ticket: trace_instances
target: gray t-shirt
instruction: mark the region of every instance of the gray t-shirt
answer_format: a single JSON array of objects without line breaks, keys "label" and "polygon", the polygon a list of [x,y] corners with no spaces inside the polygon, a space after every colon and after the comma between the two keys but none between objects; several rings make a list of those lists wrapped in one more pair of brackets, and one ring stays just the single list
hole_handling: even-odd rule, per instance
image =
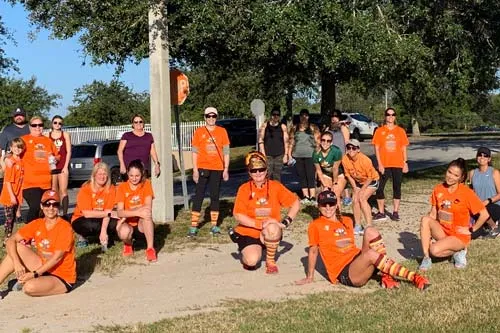
[{"label": "gray t-shirt", "polygon": [[294,158],[312,158],[312,155],[316,147],[315,140],[313,132],[307,133],[304,131],[296,131],[294,136],[295,140],[295,143],[292,154]]},{"label": "gray t-shirt", "polygon": [[13,124],[8,124],[3,130],[0,135],[0,148],[5,151],[9,151],[8,146],[9,148],[10,141],[15,138],[17,138],[30,133],[28,124],[26,124],[22,127],[18,127],[17,125]]}]

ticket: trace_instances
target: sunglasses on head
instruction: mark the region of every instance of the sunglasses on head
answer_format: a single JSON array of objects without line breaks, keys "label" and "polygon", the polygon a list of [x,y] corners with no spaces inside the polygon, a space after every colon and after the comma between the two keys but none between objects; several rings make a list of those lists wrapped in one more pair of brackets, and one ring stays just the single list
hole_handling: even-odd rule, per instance
[{"label": "sunglasses on head", "polygon": [[217,117],[217,115],[213,114],[209,114],[205,115],[206,120],[207,119],[212,118],[216,119]]},{"label": "sunglasses on head", "polygon": [[30,127],[34,128],[38,127],[43,128],[44,124],[43,126],[43,123],[32,123],[34,124],[30,124]]},{"label": "sunglasses on head", "polygon": [[331,143],[333,141],[331,140],[325,139],[321,139],[321,142]]},{"label": "sunglasses on head", "polygon": [[249,172],[253,174],[258,172],[262,173],[266,171],[268,169],[264,168],[257,168],[255,169],[250,169]]},{"label": "sunglasses on head", "polygon": [[360,148],[352,145],[347,145],[346,148],[346,150],[351,150],[355,151],[359,149]]},{"label": "sunglasses on head", "polygon": [[58,208],[60,207],[60,203],[58,202],[44,202],[46,203],[42,203],[42,206],[46,208],[52,207],[54,208]]},{"label": "sunglasses on head", "polygon": [[53,124],[56,125],[61,125],[62,127],[63,123],[62,122],[54,121]]},{"label": "sunglasses on head", "polygon": [[133,121],[134,124],[142,124],[143,122],[143,120],[136,120],[138,121]]}]

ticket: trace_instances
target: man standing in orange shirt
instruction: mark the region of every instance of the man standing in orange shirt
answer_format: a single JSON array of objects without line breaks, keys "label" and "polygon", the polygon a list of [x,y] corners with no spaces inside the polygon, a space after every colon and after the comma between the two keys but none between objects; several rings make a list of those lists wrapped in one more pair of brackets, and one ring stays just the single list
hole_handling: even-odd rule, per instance
[{"label": "man standing in orange shirt", "polygon": [[373,219],[375,221],[382,221],[387,219],[385,212],[385,201],[384,190],[387,180],[391,177],[393,186],[393,213],[388,216],[394,221],[400,221],[399,210],[401,195],[401,188],[402,174],[408,172],[407,153],[407,148],[409,142],[404,129],[395,124],[396,112],[392,107],[385,110],[385,125],[378,129],[375,133],[372,142],[374,146],[379,171],[381,175],[380,184],[376,193],[378,208],[378,212]]},{"label": "man standing in orange shirt", "polygon": [[212,107],[207,107],[204,112],[206,125],[197,129],[193,135],[192,142],[193,180],[196,184],[196,187],[191,214],[191,226],[189,230],[188,237],[195,237],[198,232],[198,226],[201,213],[201,207],[207,184],[209,185],[210,193],[210,210],[211,228],[210,232],[213,236],[220,234],[220,228],[218,228],[220,184],[222,178],[226,182],[229,178],[228,168],[229,166],[229,161],[230,143],[227,132],[224,128],[216,125],[216,120],[218,116],[218,112],[216,108]]}]

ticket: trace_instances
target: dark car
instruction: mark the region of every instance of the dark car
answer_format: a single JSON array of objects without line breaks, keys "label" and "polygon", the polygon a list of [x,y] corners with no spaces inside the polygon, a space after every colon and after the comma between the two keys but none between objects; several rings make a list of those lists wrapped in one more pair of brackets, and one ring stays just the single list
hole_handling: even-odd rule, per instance
[{"label": "dark car", "polygon": [[256,123],[255,119],[231,118],[227,119],[221,119],[216,121],[216,125],[220,126],[225,128],[228,133],[229,138],[231,147],[236,147],[254,145],[256,144],[257,136],[257,132]]},{"label": "dark car", "polygon": [[472,132],[495,132],[500,131],[500,129],[499,128],[486,125],[480,125],[482,126],[478,126],[471,129]]}]

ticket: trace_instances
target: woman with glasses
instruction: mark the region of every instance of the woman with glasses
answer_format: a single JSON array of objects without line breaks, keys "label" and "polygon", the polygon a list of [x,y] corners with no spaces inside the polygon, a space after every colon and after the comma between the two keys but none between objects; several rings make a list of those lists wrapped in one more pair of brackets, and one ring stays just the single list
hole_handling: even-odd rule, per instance
[{"label": "woman with glasses", "polygon": [[372,163],[371,159],[360,151],[360,145],[359,141],[355,139],[350,139],[346,145],[346,155],[343,156],[342,163],[345,174],[353,190],[353,209],[355,225],[354,229],[354,233],[358,235],[363,234],[363,228],[361,224],[361,214],[363,214],[367,226],[371,226],[372,222],[371,207],[367,200],[376,192],[379,181],[379,175]]},{"label": "woman with glasses", "polygon": [[407,147],[409,143],[405,130],[396,124],[396,111],[392,108],[387,108],[385,112],[385,125],[377,129],[374,134],[372,142],[374,146],[378,167],[381,177],[380,184],[376,193],[378,209],[378,213],[373,217],[374,221],[382,221],[387,219],[385,207],[385,201],[384,190],[386,183],[389,178],[392,180],[393,192],[393,212],[388,216],[394,221],[400,221],[399,211],[401,196],[401,190],[402,174],[408,172],[407,153]]},{"label": "woman with glasses", "polygon": [[[7,240],[6,247],[7,254],[0,265],[0,285],[13,272],[26,295],[38,297],[68,293],[73,289],[76,281],[76,268],[73,232],[69,223],[58,216],[60,201],[59,194],[51,189],[43,193],[39,204],[44,216],[35,220],[19,229],[16,234]],[[34,239],[33,247],[24,245],[22,241],[28,239]]]},{"label": "woman with glasses", "polygon": [[123,134],[120,141],[117,153],[120,164],[120,171],[123,180],[126,180],[126,169],[130,162],[136,159],[140,159],[144,165],[147,177],[151,176],[151,158],[153,159],[154,167],[154,174],[157,178],[161,171],[160,164],[153,137],[151,133],[145,131],[145,121],[143,116],[139,114],[135,114],[132,118],[132,130]]},{"label": "woman with glasses", "polygon": [[191,225],[188,232],[188,238],[196,237],[199,231],[198,227],[200,220],[202,203],[204,198],[207,184],[210,192],[210,222],[211,226],[210,233],[213,237],[220,234],[220,229],[218,225],[219,213],[219,199],[221,178],[226,182],[229,178],[228,170],[229,166],[230,141],[226,130],[222,127],[215,124],[219,113],[215,107],[207,107],[204,111],[205,125],[197,129],[194,133],[192,139],[192,148],[193,180],[196,184],[191,213]]},{"label": "woman with glasses", "polygon": [[[484,204],[490,216],[490,218],[486,221],[489,227],[489,229],[483,237],[490,238],[496,238],[500,232],[498,226],[498,222],[500,219],[500,171],[491,166],[491,150],[486,147],[480,147],[477,151],[477,155],[476,159],[478,164],[477,168],[470,171],[468,175],[468,183]],[[477,220],[479,216],[473,216],[474,220]],[[480,235],[472,235],[474,237]]]},{"label": "woman with glasses", "polygon": [[360,287],[366,284],[378,270],[382,276],[381,281],[382,287],[390,289],[399,287],[399,281],[393,279],[405,279],[419,289],[424,290],[429,286],[429,282],[425,277],[418,274],[397,263],[387,256],[387,251],[381,235],[374,227],[367,227],[364,234],[361,250],[356,247],[352,225],[352,221],[349,217],[341,216],[338,207],[336,194],[328,190],[318,194],[318,203],[321,216],[310,223],[308,231],[309,243],[307,277],[295,283],[301,285],[313,282],[317,259],[319,253],[326,268],[329,280],[333,283],[339,282],[344,285],[352,287]]},{"label": "woman with glasses", "polygon": [[[419,268],[423,271],[430,269],[432,265],[431,256],[441,258],[452,257],[456,268],[465,268],[467,262],[466,258],[467,248],[471,240],[471,232],[477,231],[489,218],[488,212],[478,196],[468,187],[464,183],[467,176],[466,163],[464,159],[459,158],[450,162],[445,173],[444,182],[434,187],[430,200],[431,206],[430,212],[421,219],[420,229],[422,249],[424,256]],[[479,216],[474,226],[470,229],[470,216],[478,214]]]},{"label": "woman with glasses", "polygon": [[51,131],[46,134],[54,143],[58,151],[59,157],[60,157],[56,164],[54,169],[51,170],[52,178],[52,188],[59,193],[61,199],[62,213],[63,217],[67,215],[69,201],[68,196],[68,184],[69,178],[68,167],[71,156],[71,141],[69,133],[62,131],[63,123],[63,117],[57,115],[52,118],[52,124]]},{"label": "woman with glasses", "polygon": [[[235,200],[233,214],[238,224],[234,230],[230,229],[230,234],[233,241],[238,244],[238,249],[241,254],[241,262],[245,270],[256,270],[260,264],[264,247],[266,252],[266,274],[278,274],[278,268],[275,261],[276,252],[282,236],[282,230],[290,224],[296,216],[300,208],[300,204],[297,196],[280,183],[276,181],[268,179],[266,158],[261,152],[250,152],[245,159],[245,164],[249,173],[250,180],[239,187]],[[289,208],[285,218],[281,219],[281,207]]]},{"label": "woman with glasses", "polygon": [[22,157],[24,166],[23,189],[23,196],[29,207],[26,221],[28,223],[39,217],[40,209],[40,202],[43,192],[52,188],[52,179],[51,170],[55,169],[56,164],[59,157],[58,152],[56,147],[51,139],[43,135],[43,121],[41,117],[36,116],[31,118],[29,123],[30,129],[30,134],[21,137],[25,143],[26,149]]},{"label": "woman with glasses", "polygon": [[337,197],[340,197],[340,193],[346,184],[345,177],[339,178],[339,167],[341,163],[342,155],[341,151],[336,146],[332,145],[332,141],[333,137],[331,132],[326,131],[321,134],[320,145],[320,150],[313,153],[313,160],[318,178],[321,185],[322,190],[330,189],[336,193]]},{"label": "woman with glasses", "polygon": [[315,176],[315,169],[312,157],[313,152],[317,149],[319,149],[319,142],[320,132],[316,125],[309,123],[309,111],[306,109],[302,109],[299,114],[299,121],[292,129],[289,136],[290,139],[288,155],[290,160],[293,157],[296,161],[296,167],[300,182],[303,198],[301,202],[302,203],[307,205],[316,203],[315,192],[316,187]]}]

